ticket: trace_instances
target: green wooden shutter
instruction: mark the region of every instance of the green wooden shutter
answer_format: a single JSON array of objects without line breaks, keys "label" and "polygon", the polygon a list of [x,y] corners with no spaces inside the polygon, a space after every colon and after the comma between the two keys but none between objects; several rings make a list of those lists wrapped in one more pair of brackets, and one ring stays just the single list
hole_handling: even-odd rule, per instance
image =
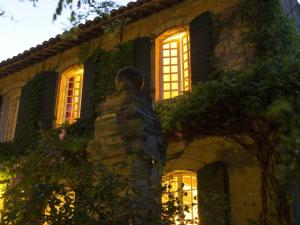
[{"label": "green wooden shutter", "polygon": [[90,119],[93,115],[94,105],[94,89],[95,83],[96,63],[96,56],[92,55],[94,56],[89,57],[84,64],[84,69],[83,84],[82,91],[81,110],[80,119],[85,120]]},{"label": "green wooden shutter", "polygon": [[137,68],[143,73],[144,77],[144,92],[148,95],[150,95],[151,83],[151,46],[152,46],[150,37],[141,37],[136,39],[135,39],[134,43],[135,53],[135,67]]},{"label": "green wooden shutter", "polygon": [[52,128],[54,124],[56,105],[57,99],[58,81],[59,75],[57,72],[53,71],[46,71],[48,72],[44,72],[40,75],[44,77],[43,78],[44,84],[42,93],[43,93],[41,101],[41,107],[40,120],[40,124],[42,128],[47,129]]},{"label": "green wooden shutter", "polygon": [[19,106],[16,128],[15,137],[18,142],[25,140],[28,137],[25,137],[26,131],[30,125],[31,129],[33,125],[37,130],[38,126],[38,120],[40,115],[40,111],[42,100],[41,102],[42,96],[42,92],[44,84],[43,80],[44,78],[42,74],[38,74],[31,80],[25,84],[22,88]]},{"label": "green wooden shutter", "polygon": [[211,65],[212,47],[210,33],[210,27],[211,15],[209,12],[205,12],[192,20],[190,24],[190,41],[191,59],[192,81],[192,85],[196,85],[200,81],[206,81],[211,70]]},{"label": "green wooden shutter", "polygon": [[292,205],[293,213],[293,224],[296,225],[300,225],[300,178],[299,178],[295,180],[293,184],[292,184],[290,189],[293,201]]},{"label": "green wooden shutter", "polygon": [[198,171],[197,177],[198,187],[198,199],[199,215],[200,225],[227,225],[229,222],[229,189],[228,170],[226,164],[223,162],[217,162],[206,166]]},{"label": "green wooden shutter", "polygon": [[45,128],[43,129],[52,128],[55,116],[56,96],[57,89],[58,73],[53,71],[47,71],[38,74],[31,80],[23,86],[21,94],[19,109],[16,128],[16,138],[25,138],[26,130],[30,128],[34,129]]}]

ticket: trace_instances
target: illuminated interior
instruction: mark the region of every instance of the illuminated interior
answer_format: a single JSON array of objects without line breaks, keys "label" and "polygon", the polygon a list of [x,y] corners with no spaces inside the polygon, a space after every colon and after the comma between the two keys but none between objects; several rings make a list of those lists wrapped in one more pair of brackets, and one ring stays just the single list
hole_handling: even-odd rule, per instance
[{"label": "illuminated interior", "polygon": [[[9,180],[11,179],[11,175],[9,173],[7,169],[2,169],[0,173],[0,211],[3,210],[4,204],[4,196],[3,196],[6,190],[8,181]],[[1,213],[0,216],[1,218]]]},{"label": "illuminated interior", "polygon": [[190,63],[190,52],[189,33],[186,31],[172,31],[171,34],[163,34],[158,38],[157,49],[159,60],[158,64],[159,68],[156,70],[159,75],[156,80],[159,80],[159,84],[156,88],[159,93],[158,96],[158,100],[160,100],[172,98],[182,94],[187,91],[191,91],[191,80],[190,76],[191,72]]},{"label": "illuminated interior", "polygon": [[198,213],[197,185],[197,177],[196,173],[189,171],[185,171],[175,170],[177,171],[172,171],[166,174],[163,178],[163,187],[165,187],[165,191],[162,196],[162,203],[166,203],[170,198],[171,195],[174,198],[178,198],[179,202],[181,203],[183,207],[187,207],[189,209],[184,212],[185,217],[183,222],[179,218],[175,218],[175,224],[178,224],[197,225],[199,224]]},{"label": "illuminated interior", "polygon": [[65,123],[70,124],[74,123],[80,116],[81,102],[82,93],[83,75],[83,65],[75,65],[65,71],[61,74],[59,87],[59,91],[58,102],[56,112],[56,126],[59,126]]},{"label": "illuminated interior", "polygon": [[[64,210],[64,206],[66,203],[66,197],[69,198],[70,201],[69,202],[71,201],[70,208],[73,209],[74,209],[75,199],[75,192],[67,189],[67,196],[64,196],[60,194],[54,193],[55,199],[56,197],[58,203],[55,207],[56,211],[57,211],[56,213],[62,212],[62,214]],[[48,204],[45,210],[45,216],[50,216],[51,214],[51,209],[49,205]],[[47,222],[44,222],[43,225],[51,225]],[[70,218],[72,218],[72,215],[70,215]]]},{"label": "illuminated interior", "polygon": [[5,133],[5,137],[4,139],[5,141],[9,141],[13,139],[15,135],[15,131],[16,127],[18,113],[19,107],[20,98],[20,94],[15,94],[17,95],[12,96],[10,100],[9,110],[8,115],[6,127]]}]

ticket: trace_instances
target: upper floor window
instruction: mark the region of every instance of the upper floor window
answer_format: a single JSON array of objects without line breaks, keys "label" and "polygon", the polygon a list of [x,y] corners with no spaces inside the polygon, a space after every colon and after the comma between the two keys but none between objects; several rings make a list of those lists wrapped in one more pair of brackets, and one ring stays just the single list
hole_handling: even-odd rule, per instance
[{"label": "upper floor window", "polygon": [[70,124],[75,122],[80,116],[81,102],[82,95],[83,73],[83,65],[75,65],[70,68],[66,70],[61,74],[60,78],[59,87],[58,100],[56,112],[56,125],[59,126],[64,123]]},{"label": "upper floor window", "polygon": [[163,177],[163,187],[165,187],[165,191],[162,197],[162,203],[166,203],[166,202],[177,199],[182,207],[188,209],[184,211],[184,221],[182,221],[182,218],[174,218],[174,224],[180,224],[197,225],[199,221],[198,218],[198,201],[197,194],[198,196],[197,183],[197,176],[195,172],[187,171],[176,170],[168,173]]},{"label": "upper floor window", "polygon": [[12,95],[10,99],[9,106],[8,115],[7,119],[5,132],[4,141],[9,141],[13,139],[15,135],[16,126],[18,114],[19,108],[20,99],[20,95],[21,94],[17,93],[13,95]]},{"label": "upper floor window", "polygon": [[182,94],[187,91],[191,91],[191,80],[190,51],[189,32],[183,29],[172,29],[159,36],[156,41],[156,100],[160,100],[172,98]]}]

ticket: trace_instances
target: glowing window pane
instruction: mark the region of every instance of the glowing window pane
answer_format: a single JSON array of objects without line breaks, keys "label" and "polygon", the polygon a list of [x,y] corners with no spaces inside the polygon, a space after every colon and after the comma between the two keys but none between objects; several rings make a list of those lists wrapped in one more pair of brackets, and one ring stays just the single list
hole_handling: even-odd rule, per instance
[{"label": "glowing window pane", "polygon": [[173,91],[172,93],[172,97],[175,97],[179,95],[178,91]]},{"label": "glowing window pane", "polygon": [[184,72],[184,77],[187,78],[189,77],[189,73],[186,69]]},{"label": "glowing window pane", "polygon": [[163,73],[170,73],[170,67],[168,66],[164,66],[163,69]]},{"label": "glowing window pane", "polygon": [[176,66],[172,66],[171,69],[172,74],[173,73],[177,73],[178,71],[178,67]]},{"label": "glowing window pane", "polygon": [[169,57],[170,55],[170,51],[168,50],[164,50],[163,53],[164,58],[165,57]]},{"label": "glowing window pane", "polygon": [[164,86],[164,90],[170,90],[170,87],[171,89],[170,83],[165,83]]},{"label": "glowing window pane", "polygon": [[170,201],[175,200],[169,197],[176,196],[186,209],[188,210],[184,212],[185,216],[185,219],[176,217],[174,219],[176,225],[182,224],[195,225],[199,224],[198,215],[197,189],[197,180],[196,173],[188,171],[173,171],[166,174],[163,178],[163,186],[166,187],[164,192],[162,198],[163,207],[167,207],[167,204],[170,199]]},{"label": "glowing window pane", "polygon": [[170,59],[168,58],[164,58],[163,61],[164,66],[165,65],[169,65],[170,63]]},{"label": "glowing window pane", "polygon": [[171,50],[171,56],[177,56],[177,50]]},{"label": "glowing window pane", "polygon": [[172,81],[178,81],[178,76],[179,75],[176,74],[172,75]]},{"label": "glowing window pane", "polygon": [[183,56],[184,61],[187,61],[188,60],[188,56],[189,55],[185,54]]},{"label": "glowing window pane", "polygon": [[172,90],[178,90],[178,82],[174,83],[172,83]]},{"label": "glowing window pane", "polygon": [[175,65],[174,64],[176,65],[178,63],[178,59],[176,58],[171,58],[171,64]]},{"label": "glowing window pane", "polygon": [[163,49],[169,49],[170,48],[170,44],[164,44],[163,47]]},{"label": "glowing window pane", "polygon": [[[69,206],[67,207],[74,208],[75,202],[75,192],[67,189],[67,193],[64,195],[57,193],[54,192],[52,196],[50,196],[49,201],[45,210],[44,213],[47,216],[51,216],[55,215],[57,216],[64,213],[64,207]],[[51,225],[47,222],[44,222],[43,225]],[[69,216],[72,217],[72,215]],[[51,206],[50,204],[51,201]]]},{"label": "glowing window pane", "polygon": [[170,92],[164,92],[163,95],[164,99],[169,99],[171,97]]},{"label": "glowing window pane", "polygon": [[83,67],[79,65],[76,65],[67,70],[63,73],[61,75],[58,102],[56,112],[57,121],[56,122],[56,126],[59,126],[64,123],[74,123],[80,116],[80,110],[82,91],[83,69]]},{"label": "glowing window pane", "polygon": [[[159,55],[161,57],[159,61],[159,73],[162,78],[160,76],[158,79],[160,86],[157,90],[159,91],[159,95],[160,99],[164,99],[164,89],[168,92],[170,91],[170,97],[174,97],[186,91],[190,90],[190,84],[191,86],[190,77],[190,70],[189,41],[187,32],[179,32],[164,38],[157,46],[160,52]],[[170,90],[168,85],[165,86],[163,82],[167,81],[172,81],[172,84],[170,86]],[[172,77],[169,77],[170,73]],[[174,84],[175,81],[178,84]]]},{"label": "glowing window pane", "polygon": [[184,186],[183,189],[186,190],[190,188],[192,184],[191,176],[183,176],[183,182]]},{"label": "glowing window pane", "polygon": [[184,62],[184,68],[188,68],[188,63],[186,62]]},{"label": "glowing window pane", "polygon": [[186,52],[187,52],[187,46],[185,46],[187,45],[183,46],[183,51]]},{"label": "glowing window pane", "polygon": [[171,48],[177,48],[177,42],[172,42],[171,44]]},{"label": "glowing window pane", "polygon": [[170,75],[164,75],[164,81],[170,81]]}]

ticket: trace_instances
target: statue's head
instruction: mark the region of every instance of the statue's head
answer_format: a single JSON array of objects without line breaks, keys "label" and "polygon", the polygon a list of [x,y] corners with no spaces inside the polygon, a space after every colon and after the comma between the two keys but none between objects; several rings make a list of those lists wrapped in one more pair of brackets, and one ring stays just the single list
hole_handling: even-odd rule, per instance
[{"label": "statue's head", "polygon": [[115,83],[118,91],[119,90],[140,90],[143,88],[144,84],[144,77],[141,71],[134,67],[129,66],[131,67],[126,67],[120,70],[117,74],[116,78],[115,79]]}]

